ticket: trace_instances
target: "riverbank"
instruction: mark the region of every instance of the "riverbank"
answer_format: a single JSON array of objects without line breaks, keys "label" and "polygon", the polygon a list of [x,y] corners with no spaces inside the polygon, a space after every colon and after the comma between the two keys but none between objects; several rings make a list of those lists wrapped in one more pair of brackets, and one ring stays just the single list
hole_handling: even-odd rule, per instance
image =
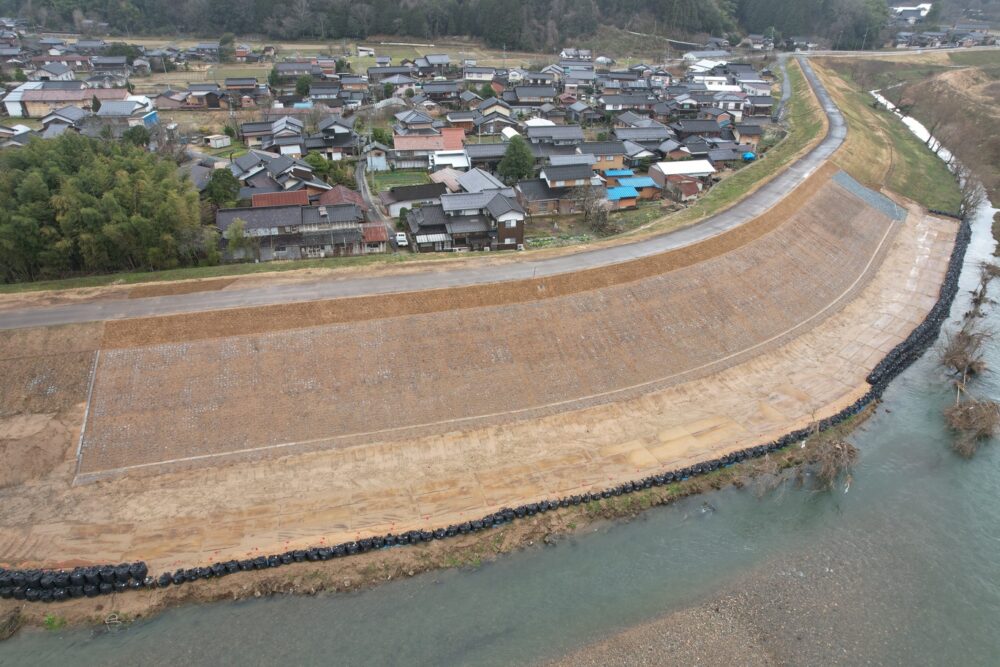
[{"label": "riverbank", "polygon": [[68,600],[57,605],[26,604],[13,600],[0,600],[0,628],[100,626],[112,617],[124,623],[149,618],[179,605],[250,599],[276,595],[305,595],[353,593],[433,571],[456,568],[476,568],[527,548],[542,545],[554,545],[574,535],[583,535],[606,521],[634,520],[650,509],[670,505],[682,499],[727,487],[748,487],[762,494],[794,476],[807,485],[811,469],[825,448],[843,438],[867,420],[877,410],[874,403],[853,418],[785,449],[685,480],[624,495],[610,497],[556,509],[486,531],[400,548],[382,549],[335,560],[293,563],[278,570],[252,570],[235,576],[167,587],[146,589],[101,598]]}]

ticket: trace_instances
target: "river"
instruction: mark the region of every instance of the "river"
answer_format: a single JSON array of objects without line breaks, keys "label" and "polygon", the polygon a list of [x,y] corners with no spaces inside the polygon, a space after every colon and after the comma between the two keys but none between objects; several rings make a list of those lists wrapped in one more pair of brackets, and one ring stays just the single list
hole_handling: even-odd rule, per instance
[{"label": "river", "polygon": [[[893,383],[876,415],[852,436],[862,453],[849,492],[818,493],[791,485],[762,496],[750,489],[719,491],[649,511],[632,522],[605,525],[552,546],[532,548],[475,569],[430,573],[361,593],[263,599],[178,608],[118,630],[24,631],[0,645],[0,665],[197,665],[241,664],[504,665],[534,663],[565,654],[628,627],[738,592],[755,592],[776,628],[767,638],[778,661],[823,664],[832,660],[897,664],[996,664],[1000,647],[1000,453],[997,445],[987,446],[970,462],[951,454],[940,410],[953,398],[934,349]],[[992,255],[991,208],[978,214],[954,315],[965,311],[968,291],[978,279],[977,263]],[[993,373],[976,383],[976,393],[1000,399],[1000,381]],[[1000,353],[994,345],[988,354],[989,367],[1000,370]],[[994,306],[988,324],[1000,330],[1000,315]]]}]

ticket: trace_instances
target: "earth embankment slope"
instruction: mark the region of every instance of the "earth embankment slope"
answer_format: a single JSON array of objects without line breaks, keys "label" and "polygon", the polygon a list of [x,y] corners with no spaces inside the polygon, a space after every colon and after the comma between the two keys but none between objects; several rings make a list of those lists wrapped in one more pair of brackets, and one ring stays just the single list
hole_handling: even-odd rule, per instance
[{"label": "earth embankment slope", "polygon": [[[210,458],[293,448],[326,448],[510,422],[627,398],[712,373],[809,329],[849,300],[877,266],[899,224],[822,173],[811,179],[798,208],[780,222],[767,216],[750,226],[684,250],[611,267],[540,280],[383,297],[384,305],[317,303],[318,327],[305,306],[295,318],[283,308],[169,317],[107,325],[81,450],[80,475],[190,461],[200,465]],[[158,342],[173,319],[185,322],[178,341],[137,346],[136,333],[144,329]],[[255,332],[201,339],[212,329],[238,329],[245,325]],[[122,329],[131,334],[124,349],[113,344]],[[323,322],[329,312],[339,321]]]}]

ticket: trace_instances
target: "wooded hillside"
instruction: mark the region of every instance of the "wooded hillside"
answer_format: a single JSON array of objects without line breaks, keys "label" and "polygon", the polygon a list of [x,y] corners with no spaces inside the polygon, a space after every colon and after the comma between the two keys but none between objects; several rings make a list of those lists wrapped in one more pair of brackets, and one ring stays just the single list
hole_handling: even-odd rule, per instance
[{"label": "wooded hillside", "polygon": [[284,39],[363,39],[371,35],[396,35],[427,39],[449,35],[465,35],[482,38],[489,46],[523,50],[550,51],[592,33],[603,23],[641,32],[673,36],[714,34],[720,36],[734,31],[763,32],[771,28],[782,35],[801,34],[845,38],[847,45],[860,44],[865,32],[876,33],[887,12],[885,0],[293,0],[285,4],[264,0],[115,0],[0,0],[0,14],[27,17],[50,29],[71,29],[85,18],[101,19],[123,34],[192,34],[218,38],[224,32]]}]

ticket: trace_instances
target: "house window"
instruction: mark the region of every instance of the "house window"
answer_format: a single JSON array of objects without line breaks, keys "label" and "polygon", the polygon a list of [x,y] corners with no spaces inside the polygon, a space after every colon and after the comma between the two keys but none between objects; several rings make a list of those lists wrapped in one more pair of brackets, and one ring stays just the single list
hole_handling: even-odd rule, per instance
[{"label": "house window", "polygon": [[514,229],[517,227],[518,221],[514,220],[510,220],[506,221],[505,226],[508,229]]},{"label": "house window", "polygon": [[513,245],[517,243],[517,242],[516,238],[505,238],[504,243],[506,245]]}]

